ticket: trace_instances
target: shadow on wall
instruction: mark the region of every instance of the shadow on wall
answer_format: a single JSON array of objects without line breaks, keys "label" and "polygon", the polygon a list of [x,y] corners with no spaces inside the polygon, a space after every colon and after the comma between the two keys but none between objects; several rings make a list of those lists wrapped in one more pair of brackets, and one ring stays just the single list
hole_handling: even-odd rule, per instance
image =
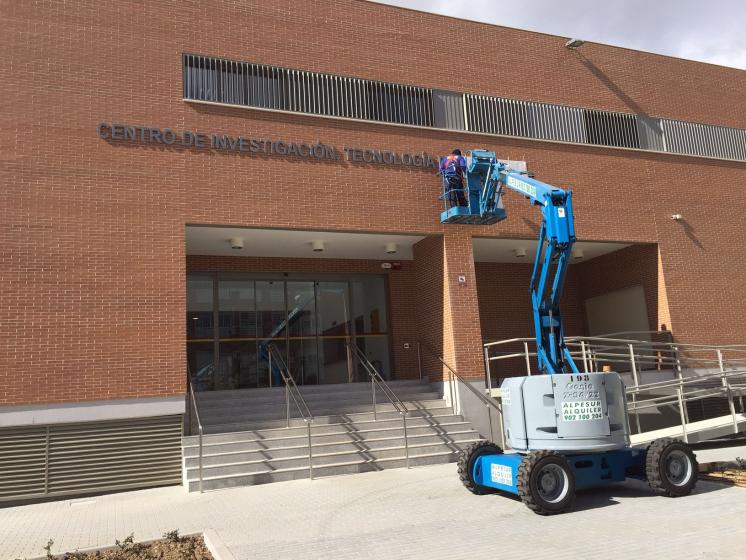
[{"label": "shadow on wall", "polygon": [[442,376],[437,373],[443,371],[443,367],[433,353],[444,357],[444,307],[443,303],[444,293],[444,253],[443,238],[439,236],[432,236],[421,240],[413,246],[414,267],[416,282],[416,305],[417,317],[419,322],[417,330],[421,339],[433,352],[423,350],[420,358],[423,375],[429,375],[432,381],[437,381]]},{"label": "shadow on wall", "polygon": [[[639,287],[644,295],[644,304],[647,321],[643,317],[641,328],[633,330],[659,330],[663,324],[670,327],[665,302],[659,302],[658,249],[656,244],[638,244],[582,262],[575,263],[569,268],[562,303],[562,311],[566,337],[606,333],[590,333],[587,305],[589,299]],[[528,288],[532,270],[531,263],[499,263],[475,262],[480,313],[481,328],[485,342],[519,338],[534,338],[532,312]],[[493,382],[505,377],[526,375],[528,370],[521,341],[493,349],[493,353],[520,354],[515,357],[492,361],[490,367]],[[610,332],[628,330],[620,313],[617,323],[612,315],[607,323]],[[538,371],[536,360],[531,358],[528,365],[532,374]],[[529,351],[535,351],[535,343],[529,342]]]}]

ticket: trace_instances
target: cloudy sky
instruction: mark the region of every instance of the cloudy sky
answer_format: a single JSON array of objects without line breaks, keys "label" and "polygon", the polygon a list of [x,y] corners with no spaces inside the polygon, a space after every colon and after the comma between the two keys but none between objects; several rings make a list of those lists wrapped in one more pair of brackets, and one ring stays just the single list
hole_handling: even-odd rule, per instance
[{"label": "cloudy sky", "polygon": [[568,37],[578,37],[586,40],[739,68],[746,69],[746,0],[377,0],[383,3],[462,18]]}]

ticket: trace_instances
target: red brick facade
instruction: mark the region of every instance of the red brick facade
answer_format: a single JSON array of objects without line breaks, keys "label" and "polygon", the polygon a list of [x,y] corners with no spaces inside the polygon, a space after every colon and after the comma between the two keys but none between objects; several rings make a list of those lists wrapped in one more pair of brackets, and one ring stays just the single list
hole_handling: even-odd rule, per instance
[{"label": "red brick facade", "polygon": [[[444,226],[439,222],[439,182],[430,171],[344,162],[327,162],[109,142],[98,138],[95,127],[102,121],[298,141],[441,154],[457,146],[490,148],[507,158],[526,160],[539,179],[574,189],[578,232],[582,240],[656,244],[661,255],[657,278],[665,276],[669,321],[679,340],[738,343],[746,341],[746,302],[737,294],[746,281],[746,254],[740,242],[744,203],[734,192],[746,177],[746,164],[636,151],[503,138],[193,104],[182,101],[181,54],[189,52],[437,88],[645,114],[746,128],[746,72],[593,44],[574,52],[563,49],[564,38],[491,26],[354,0],[242,2],[8,2],[0,8],[3,24],[0,92],[4,103],[0,147],[3,202],[0,212],[0,367],[5,374],[0,391],[0,404],[55,402],[182,394],[185,386],[185,227],[189,224],[402,233],[428,236],[391,286],[395,370],[407,376],[417,360],[399,346],[411,337],[425,336],[465,375],[482,375],[480,339],[525,334],[525,317],[497,315],[499,307],[478,299],[477,287],[487,282],[473,262],[470,236],[533,238],[538,214],[516,196],[505,199],[509,220],[490,227]],[[605,290],[603,282],[633,271],[620,263],[590,262],[571,279],[567,302],[581,299],[577,292]],[[511,274],[500,297],[513,302],[527,295],[524,282]],[[438,70],[456,51],[462,56],[460,73]],[[346,261],[349,271],[374,265]],[[682,213],[684,221],[671,221],[673,212]]]}]

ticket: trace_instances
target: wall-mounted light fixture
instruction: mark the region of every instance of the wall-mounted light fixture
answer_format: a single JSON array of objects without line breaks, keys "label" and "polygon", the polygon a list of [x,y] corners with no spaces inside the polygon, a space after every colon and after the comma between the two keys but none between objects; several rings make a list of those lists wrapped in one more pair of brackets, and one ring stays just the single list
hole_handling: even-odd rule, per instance
[{"label": "wall-mounted light fixture", "polygon": [[398,249],[398,247],[396,243],[387,243],[385,246],[385,250],[386,254],[393,254],[397,253]]},{"label": "wall-mounted light fixture", "polygon": [[571,38],[564,44],[565,48],[573,50],[576,49],[581,46],[586,42],[582,40],[575,38]]},{"label": "wall-mounted light fixture", "polygon": [[523,247],[517,247],[514,252],[516,257],[519,258],[525,258],[527,254],[526,249]]},{"label": "wall-mounted light fixture", "polygon": [[323,252],[325,249],[325,242],[322,240],[315,240],[311,242],[312,250],[315,252]]},{"label": "wall-mounted light fixture", "polygon": [[675,213],[671,215],[671,219],[675,221],[680,221],[684,218],[683,217],[682,215],[678,213]]}]

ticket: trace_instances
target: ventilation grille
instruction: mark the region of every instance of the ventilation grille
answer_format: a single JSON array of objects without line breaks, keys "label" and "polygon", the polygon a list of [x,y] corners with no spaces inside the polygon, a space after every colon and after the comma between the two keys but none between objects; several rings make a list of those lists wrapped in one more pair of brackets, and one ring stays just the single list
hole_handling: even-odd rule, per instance
[{"label": "ventilation grille", "polygon": [[183,75],[184,97],[189,99],[278,110],[419,126],[433,126],[432,91],[425,88],[333,75],[317,73],[195,55],[187,54],[183,56]]},{"label": "ventilation grille", "polygon": [[342,118],[455,130],[593,145],[659,151],[681,154],[746,161],[746,130],[658,118],[650,116],[566,106],[490,96],[435,90],[427,88],[229,60],[194,54],[183,54],[183,95],[185,99]]},{"label": "ventilation grille", "polygon": [[0,429],[0,501],[17,500],[50,496],[74,495],[144,487],[177,484],[181,483],[181,416],[176,415],[141,419]]}]

